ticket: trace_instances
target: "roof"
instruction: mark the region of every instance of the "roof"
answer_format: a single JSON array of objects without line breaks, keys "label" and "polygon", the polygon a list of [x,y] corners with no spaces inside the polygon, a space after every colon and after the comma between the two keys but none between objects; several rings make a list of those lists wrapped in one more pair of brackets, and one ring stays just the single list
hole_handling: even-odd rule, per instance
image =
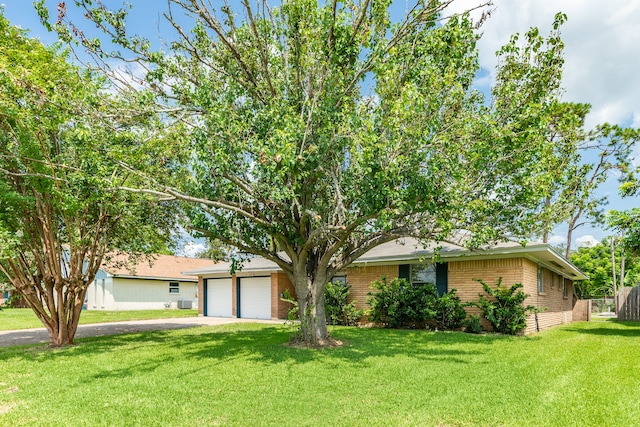
[{"label": "roof", "polygon": [[[413,238],[403,238],[377,246],[356,260],[352,265],[384,265],[406,263],[416,263],[431,259],[437,246],[439,249],[439,256],[443,261],[464,258],[470,260],[524,257],[549,269],[571,280],[584,280],[588,277],[568,260],[551,248],[548,244],[540,243],[534,243],[525,245],[515,242],[505,242],[475,250],[470,250],[454,243],[424,244]],[[261,257],[256,257],[245,261],[239,274],[243,276],[253,276],[282,270],[273,262]],[[185,275],[226,277],[230,275],[231,263],[219,263],[213,265],[191,270],[183,270]]]},{"label": "roof", "polygon": [[208,267],[210,268],[215,265],[214,261],[207,259],[202,259],[165,255],[153,254],[149,260],[144,257],[132,265],[127,265],[128,255],[121,255],[113,256],[109,262],[103,263],[101,270],[114,277],[149,279],[179,280],[186,281],[196,281],[192,278],[186,278],[182,273],[183,271]]}]

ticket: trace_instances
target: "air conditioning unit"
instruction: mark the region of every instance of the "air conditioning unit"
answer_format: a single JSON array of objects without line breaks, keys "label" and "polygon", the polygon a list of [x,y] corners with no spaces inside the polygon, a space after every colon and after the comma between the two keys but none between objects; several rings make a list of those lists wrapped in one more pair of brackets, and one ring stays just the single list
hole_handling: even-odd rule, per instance
[{"label": "air conditioning unit", "polygon": [[180,309],[192,309],[192,304],[194,303],[190,300],[178,300],[177,303],[177,308]]}]

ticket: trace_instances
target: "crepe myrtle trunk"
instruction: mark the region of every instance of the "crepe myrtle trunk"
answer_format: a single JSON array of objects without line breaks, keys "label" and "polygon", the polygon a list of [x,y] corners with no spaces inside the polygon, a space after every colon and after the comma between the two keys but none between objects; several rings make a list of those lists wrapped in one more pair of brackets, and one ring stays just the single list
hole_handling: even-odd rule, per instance
[{"label": "crepe myrtle trunk", "polygon": [[49,342],[50,346],[55,347],[70,345],[74,344],[74,340],[87,291],[87,287],[83,286],[71,291],[65,289],[61,286],[56,287],[50,286],[44,303],[30,287],[22,287],[16,286],[16,291],[23,297],[27,304],[35,313],[38,318],[46,328],[49,335]]},{"label": "crepe myrtle trunk", "polygon": [[293,273],[290,274],[290,279],[294,285],[298,302],[301,332],[300,340],[304,343],[313,346],[325,346],[330,344],[325,313],[324,293],[327,285],[328,278],[326,273],[319,272],[317,268],[309,270],[304,263],[300,263],[304,265],[294,266]]}]

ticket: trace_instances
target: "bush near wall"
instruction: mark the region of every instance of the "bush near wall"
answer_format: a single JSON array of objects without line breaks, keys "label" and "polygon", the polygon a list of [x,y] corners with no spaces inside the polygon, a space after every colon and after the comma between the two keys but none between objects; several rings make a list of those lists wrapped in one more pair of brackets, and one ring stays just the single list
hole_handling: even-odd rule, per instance
[{"label": "bush near wall", "polygon": [[422,329],[428,327],[448,330],[460,328],[466,316],[464,307],[454,289],[440,297],[434,284],[412,284],[402,278],[395,278],[388,282],[385,276],[373,282],[371,286],[375,291],[369,293],[368,303],[371,307],[370,320],[379,325],[392,328],[407,328]]},{"label": "bush near wall", "polygon": [[[351,287],[347,284],[339,282],[329,282],[325,291],[325,312],[328,325],[355,326],[364,315],[365,310],[356,308],[356,301],[347,302],[350,292]],[[287,320],[292,321],[299,320],[298,303],[286,289],[281,300],[291,304],[292,308],[288,311]]]},{"label": "bush near wall", "polygon": [[347,302],[350,292],[351,287],[347,284],[340,282],[329,282],[325,291],[325,308],[327,324],[332,325],[355,326],[359,320],[364,314],[364,310],[356,308],[356,301]]},{"label": "bush near wall", "polygon": [[513,284],[509,287],[502,287],[502,278],[499,278],[495,287],[490,286],[481,280],[475,279],[481,284],[486,295],[479,294],[479,302],[470,304],[481,309],[483,315],[491,324],[495,332],[513,335],[521,333],[526,327],[526,320],[527,314],[532,313],[536,311],[536,307],[529,305],[524,307],[523,303],[529,295],[524,293],[521,289],[524,286],[520,283]]}]

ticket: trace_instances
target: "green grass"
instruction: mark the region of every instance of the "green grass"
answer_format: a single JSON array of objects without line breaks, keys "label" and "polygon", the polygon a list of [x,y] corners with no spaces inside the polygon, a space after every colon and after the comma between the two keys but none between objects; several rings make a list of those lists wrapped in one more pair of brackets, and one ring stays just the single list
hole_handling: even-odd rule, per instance
[{"label": "green grass", "polygon": [[[83,311],[80,317],[80,324],[103,323],[107,322],[137,320],[184,317],[193,317],[197,316],[197,310],[183,310],[168,309],[164,310],[147,310],[125,311],[109,311],[87,310]],[[5,308],[0,311],[0,331],[23,329],[39,328],[43,326],[32,310],[27,308],[23,309]]]},{"label": "green grass", "polygon": [[640,324],[611,322],[574,323],[529,337],[516,337],[437,332],[346,328],[332,329],[332,335],[346,343],[342,348],[314,350],[287,347],[289,329],[285,326],[241,324],[95,338],[79,339],[79,345],[63,349],[29,346],[0,349],[0,425],[139,426],[289,426],[622,426],[639,425],[640,408],[637,404],[637,388],[640,383]]}]

